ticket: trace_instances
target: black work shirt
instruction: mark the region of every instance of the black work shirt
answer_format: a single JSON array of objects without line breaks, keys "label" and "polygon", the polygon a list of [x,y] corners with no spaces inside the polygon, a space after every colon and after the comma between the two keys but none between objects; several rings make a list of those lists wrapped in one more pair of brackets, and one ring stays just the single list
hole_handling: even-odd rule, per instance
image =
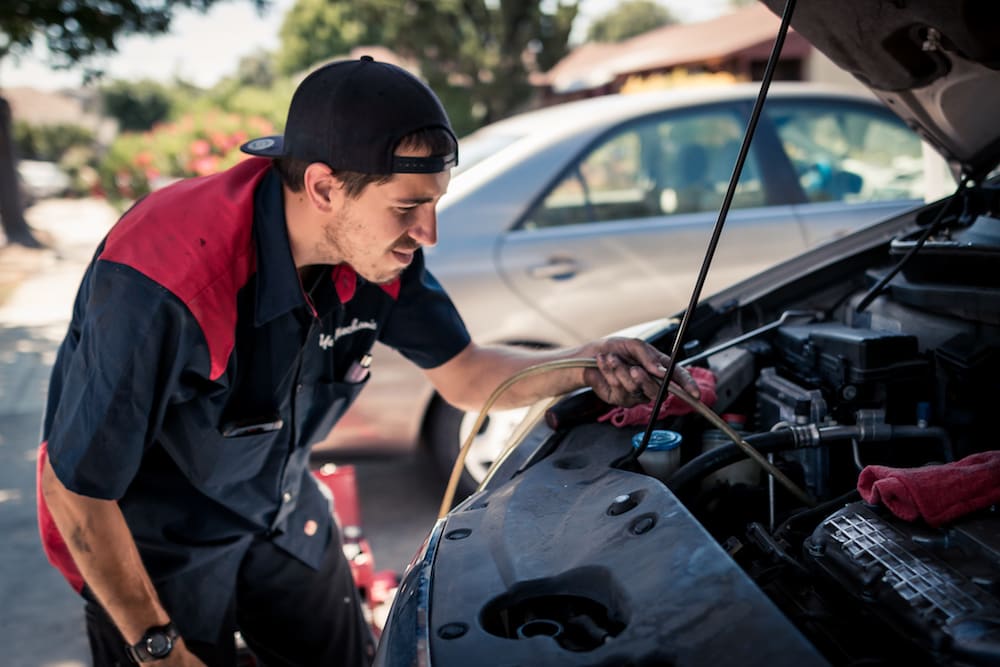
[{"label": "black work shirt", "polygon": [[[253,218],[250,259],[226,234],[240,225],[221,221],[210,211],[190,211],[204,194],[157,193],[137,206],[171,206],[170,214],[183,217],[186,231],[204,230],[187,252],[210,253],[212,245],[228,245],[216,260],[244,268],[196,266],[198,271],[219,270],[189,295],[179,286],[193,284],[186,275],[171,279],[171,288],[153,277],[186,265],[180,254],[172,261],[169,243],[177,237],[147,225],[141,243],[167,254],[148,261],[147,252],[107,253],[106,240],[85,274],[70,327],[54,367],[44,428],[50,461],[61,482],[73,492],[98,498],[117,499],[160,597],[184,636],[212,641],[231,597],[240,560],[254,537],[265,536],[302,562],[317,568],[333,529],[329,505],[308,467],[310,445],[324,438],[365,384],[345,381],[345,372],[381,339],[426,369],[442,364],[467,346],[470,339],[450,300],[424,266],[420,251],[395,285],[382,286],[366,282],[348,266],[318,267],[302,285],[289,247],[279,178],[268,169],[252,195]],[[235,304],[235,332],[213,320],[204,303],[227,304],[228,284]]]}]

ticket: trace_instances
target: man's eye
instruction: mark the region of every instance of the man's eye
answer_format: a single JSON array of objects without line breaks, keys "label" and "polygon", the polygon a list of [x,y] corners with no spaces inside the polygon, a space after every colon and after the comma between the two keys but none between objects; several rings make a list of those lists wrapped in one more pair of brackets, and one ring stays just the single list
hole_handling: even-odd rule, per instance
[{"label": "man's eye", "polygon": [[414,212],[417,206],[409,206],[407,207],[396,207],[397,212],[402,218]]}]

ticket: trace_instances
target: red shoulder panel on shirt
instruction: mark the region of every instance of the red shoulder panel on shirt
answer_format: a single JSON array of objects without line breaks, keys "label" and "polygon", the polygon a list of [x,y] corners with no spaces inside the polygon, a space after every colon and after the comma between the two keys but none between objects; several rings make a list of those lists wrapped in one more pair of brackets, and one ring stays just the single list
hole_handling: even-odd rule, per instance
[{"label": "red shoulder panel on shirt", "polygon": [[110,232],[100,259],[127,265],[165,287],[185,304],[199,323],[208,345],[211,360],[210,379],[216,379],[224,372],[233,348],[237,315],[236,295],[256,270],[252,229],[255,188],[270,166],[270,159],[253,158],[244,161],[222,173],[182,181],[151,194],[122,218]]}]

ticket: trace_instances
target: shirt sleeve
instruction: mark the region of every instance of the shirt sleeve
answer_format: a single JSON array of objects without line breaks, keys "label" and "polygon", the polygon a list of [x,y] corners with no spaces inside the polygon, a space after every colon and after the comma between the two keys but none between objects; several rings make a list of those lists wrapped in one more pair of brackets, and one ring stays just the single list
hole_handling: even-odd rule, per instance
[{"label": "shirt sleeve", "polygon": [[465,325],[450,298],[440,284],[426,268],[422,250],[415,253],[413,262],[401,276],[400,292],[385,324],[379,334],[379,340],[397,350],[421,368],[433,368],[446,362],[463,350],[471,340]]},{"label": "shirt sleeve", "polygon": [[146,448],[154,441],[169,401],[179,392],[180,378],[201,352],[203,365],[207,365],[207,350],[196,321],[173,294],[133,269],[113,262],[97,261],[87,271],[75,304],[73,321],[59,351],[53,372],[43,430],[53,468],[60,481],[74,493],[104,499],[121,499],[136,473]]}]

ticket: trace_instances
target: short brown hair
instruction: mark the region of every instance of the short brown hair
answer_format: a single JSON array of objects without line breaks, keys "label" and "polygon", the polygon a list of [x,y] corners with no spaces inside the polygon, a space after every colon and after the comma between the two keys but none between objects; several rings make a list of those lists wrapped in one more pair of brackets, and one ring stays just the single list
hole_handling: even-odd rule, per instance
[{"label": "short brown hair", "polygon": [[[451,133],[442,128],[427,128],[412,133],[402,138],[396,148],[427,148],[431,156],[445,155],[458,151]],[[368,185],[385,183],[391,180],[395,174],[370,174],[340,170],[334,170],[334,176],[342,183],[346,195],[352,199],[357,199]],[[290,158],[275,158],[273,163],[284,185],[294,192],[300,192],[304,186],[304,173],[311,162]]]}]

